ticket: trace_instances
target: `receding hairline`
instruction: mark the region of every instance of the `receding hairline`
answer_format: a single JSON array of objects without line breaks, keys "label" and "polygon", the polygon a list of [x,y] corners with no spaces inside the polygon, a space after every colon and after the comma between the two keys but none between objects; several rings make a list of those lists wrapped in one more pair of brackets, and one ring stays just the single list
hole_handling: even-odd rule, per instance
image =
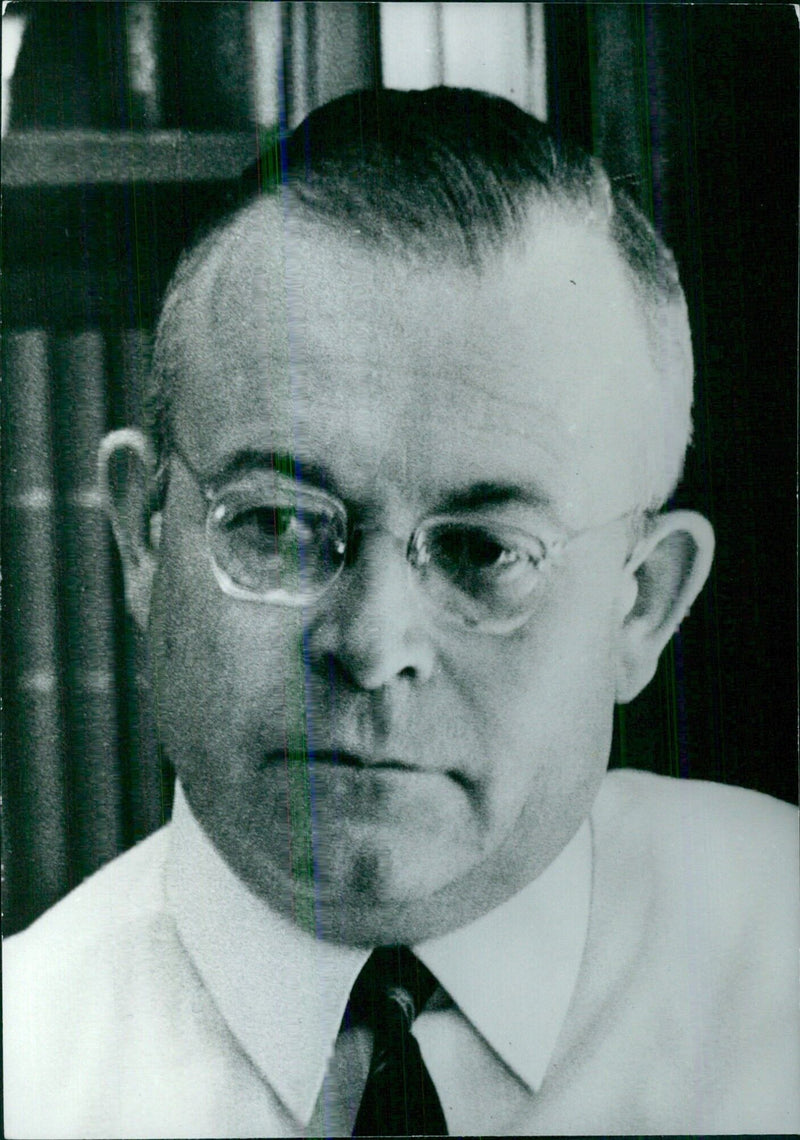
[{"label": "receding hairline", "polygon": [[[410,244],[400,242],[389,229],[379,239],[371,229],[366,233],[355,223],[317,213],[287,188],[285,198],[269,193],[244,204],[185,252],[167,289],[161,321],[171,305],[204,283],[206,291],[236,274],[230,271],[243,266],[226,259],[226,255],[235,254],[237,246],[244,251],[245,259],[256,253],[260,260],[253,268],[266,276],[272,269],[284,270],[292,254],[285,255],[293,240],[321,235],[352,249],[411,264],[423,271],[461,271],[481,277],[500,268],[509,256],[524,260],[532,250],[543,228],[550,222],[570,225],[604,239],[630,284],[636,303],[646,310],[660,300],[683,299],[682,289],[666,284],[660,297],[657,287],[640,276],[615,241],[610,217],[587,216],[578,204],[533,191],[526,204],[523,222],[486,250],[479,259],[465,259],[459,250],[446,246],[446,227],[430,241]],[[252,240],[254,235],[264,240],[257,247]]]}]

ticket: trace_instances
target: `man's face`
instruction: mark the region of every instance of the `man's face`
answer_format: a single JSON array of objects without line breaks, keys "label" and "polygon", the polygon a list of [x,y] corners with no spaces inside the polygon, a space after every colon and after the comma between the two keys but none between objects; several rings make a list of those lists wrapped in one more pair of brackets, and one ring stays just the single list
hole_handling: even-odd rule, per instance
[{"label": "man's face", "polygon": [[[174,394],[172,432],[196,470],[213,479],[240,456],[292,455],[298,476],[336,496],[363,528],[356,556],[316,606],[298,609],[236,600],[219,590],[205,546],[206,501],[182,461],[173,455],[151,616],[160,735],[197,817],[235,871],[272,906],[323,936],[356,943],[412,942],[461,924],[490,909],[541,872],[571,838],[590,808],[609,755],[628,531],[616,518],[635,507],[637,456],[647,385],[655,382],[643,328],[625,275],[605,238],[550,214],[525,251],[509,252],[479,275],[450,265],[419,265],[364,249],[309,220],[285,228],[273,203],[261,202],[240,219],[193,289],[185,373]],[[557,556],[530,617],[510,634],[475,632],[438,620],[404,561],[408,536],[423,519],[453,509],[458,502],[538,536],[591,527]]]}]

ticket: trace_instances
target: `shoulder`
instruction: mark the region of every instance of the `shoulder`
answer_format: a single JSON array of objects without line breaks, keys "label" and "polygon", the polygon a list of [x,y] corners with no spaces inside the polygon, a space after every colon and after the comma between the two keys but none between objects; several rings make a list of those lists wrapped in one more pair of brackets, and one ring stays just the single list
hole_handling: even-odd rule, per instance
[{"label": "shoulder", "polygon": [[777,823],[779,827],[793,829],[797,819],[798,809],[794,806],[765,794],[741,787],[699,780],[672,778],[634,769],[617,769],[607,772],[596,806],[599,812],[653,812],[668,825],[687,812],[704,814],[710,823],[716,823],[724,828],[745,818],[755,827],[770,827]]},{"label": "shoulder", "polygon": [[710,940],[744,937],[745,930],[757,929],[751,940],[760,946],[767,940],[796,948],[800,918],[800,854],[798,850],[798,813],[795,807],[754,791],[706,782],[674,779],[631,770],[609,772],[592,813],[598,885],[617,890],[622,879],[628,901],[638,898],[651,914],[691,916],[697,924],[706,924]]},{"label": "shoulder", "polygon": [[[800,939],[800,868],[797,809],[762,794],[733,787],[661,777],[628,770],[609,773],[593,809],[594,881],[588,950],[597,1023],[610,1030],[609,993],[619,995],[615,1006],[633,1067],[652,1054],[656,1042],[666,1089],[672,1072],[676,1089],[698,1086],[713,1118],[727,1123],[710,1131],[763,1131],[763,1121],[795,1121],[800,1071],[797,954]],[[749,1129],[740,1125],[749,1119],[760,1126]],[[633,1023],[647,1028],[637,1035],[631,1028]]]},{"label": "shoulder", "polygon": [[158,918],[164,909],[162,880],[167,830],[163,828],[89,877],[24,931],[3,942],[3,969],[6,979],[20,971],[30,973],[40,979],[72,973],[84,965],[96,970],[102,961],[102,954],[98,960],[98,948],[108,949],[132,938]]},{"label": "shoulder", "polygon": [[667,857],[666,873],[678,870],[669,858],[683,852],[692,857],[697,871],[710,860],[728,868],[728,875],[737,874],[750,881],[770,870],[772,883],[780,890],[778,859],[790,875],[798,865],[791,859],[798,851],[798,811],[794,806],[748,789],[702,781],[676,779],[633,770],[618,770],[608,773],[591,815],[598,839],[621,854],[636,856],[646,849],[650,855]]},{"label": "shoulder", "polygon": [[[164,904],[163,871],[168,829],[163,829],[93,875],[27,929],[3,943],[4,1098],[7,1129],[14,1135],[49,1135],[57,1118],[69,1134],[69,1124],[63,1118],[63,1105],[78,1104],[86,1089],[107,1087],[107,1068],[134,1019],[133,1013],[138,1003],[160,1003],[168,989],[158,982],[175,952],[176,934]],[[94,1108],[83,1105],[85,1126],[92,1135],[91,1121]],[[71,1082],[74,1073],[73,1096],[65,1101],[63,1091]],[[47,1122],[37,1132],[37,1121]],[[101,1102],[95,1108],[102,1115]]]}]

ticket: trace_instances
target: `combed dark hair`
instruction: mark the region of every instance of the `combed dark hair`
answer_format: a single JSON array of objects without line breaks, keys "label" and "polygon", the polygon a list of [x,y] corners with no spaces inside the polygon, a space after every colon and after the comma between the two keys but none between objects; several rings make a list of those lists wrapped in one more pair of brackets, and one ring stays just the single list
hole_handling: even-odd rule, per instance
[{"label": "combed dark hair", "polygon": [[482,254],[500,248],[522,232],[532,200],[548,198],[592,212],[609,223],[611,235],[629,267],[651,287],[680,288],[672,256],[622,189],[614,188],[598,161],[567,139],[557,139],[549,127],[504,98],[472,90],[440,87],[422,91],[369,90],[347,94],[313,111],[281,145],[277,138],[243,176],[241,200],[285,186],[315,215],[338,226],[349,225],[367,241],[394,248],[447,253],[480,265]]},{"label": "combed dark hair", "polygon": [[399,247],[460,253],[471,263],[480,261],[481,251],[499,248],[520,233],[526,218],[529,198],[536,190],[574,201],[590,198],[595,177],[591,158],[569,145],[559,152],[547,127],[506,100],[474,91],[443,88],[406,92],[387,90],[346,95],[311,113],[292,135],[286,149],[285,178],[297,199],[318,216],[356,227],[364,239]]},{"label": "combed dark hair", "polygon": [[[654,357],[665,376],[657,415],[665,433],[660,475],[649,474],[650,498],[664,497],[679,478],[691,425],[691,357],[683,296],[674,259],[643,214],[620,189],[613,186],[599,162],[506,99],[472,90],[440,87],[424,91],[369,90],[345,95],[312,112],[286,139],[276,133],[241,181],[233,218],[260,196],[283,192],[314,220],[388,252],[454,261],[479,271],[494,254],[527,236],[533,204],[549,203],[606,233],[620,254],[646,320]],[[170,359],[174,368],[177,353],[158,350],[172,336],[180,306],[177,297],[226,231],[225,223],[208,234],[184,258],[169,289],[157,339],[151,424],[158,453],[167,442]]]}]

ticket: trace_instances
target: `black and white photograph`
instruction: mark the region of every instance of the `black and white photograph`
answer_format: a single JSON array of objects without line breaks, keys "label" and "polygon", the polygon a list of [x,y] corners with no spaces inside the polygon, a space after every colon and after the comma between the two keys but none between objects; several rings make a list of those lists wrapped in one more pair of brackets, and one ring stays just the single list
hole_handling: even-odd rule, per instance
[{"label": "black and white photograph", "polygon": [[800,14],[792,4],[280,2],[276,0],[14,0],[2,4],[2,598],[2,1018],[4,1135],[12,1140],[268,1137],[797,1134],[800,1130],[800,883],[797,708],[798,136]]}]

